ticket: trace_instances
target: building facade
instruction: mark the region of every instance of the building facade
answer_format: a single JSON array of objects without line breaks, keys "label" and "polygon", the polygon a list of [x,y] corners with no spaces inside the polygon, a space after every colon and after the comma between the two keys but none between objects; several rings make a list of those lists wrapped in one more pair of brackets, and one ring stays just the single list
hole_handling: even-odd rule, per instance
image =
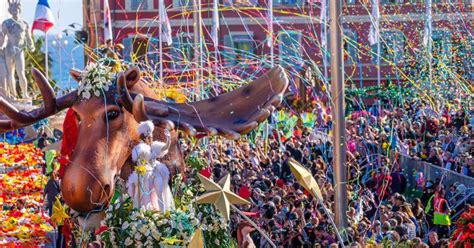
[{"label": "building facade", "polygon": [[[273,44],[274,63],[283,65],[294,75],[299,75],[300,71],[312,65],[317,66],[322,75],[330,75],[330,70],[324,66],[324,59],[329,57],[322,35],[324,25],[321,21],[321,0],[273,0],[273,43],[269,42],[269,2],[265,0],[219,0],[219,15],[218,48],[214,47],[212,36],[212,0],[164,0],[170,24],[173,43],[169,46],[163,42],[163,65],[167,81],[177,81],[192,78],[198,68],[212,75],[213,69],[217,64],[221,71],[236,73],[247,71],[248,75],[262,67],[269,67],[271,63],[271,48]],[[416,79],[409,70],[419,70],[417,62],[427,53],[423,41],[426,19],[426,0],[380,0],[381,83],[399,81],[416,83]],[[462,75],[463,80],[473,80],[473,40],[472,36],[473,18],[472,10],[473,4],[471,0],[432,0],[432,36],[433,44],[432,53],[434,60],[443,62],[452,74]],[[116,42],[122,43],[125,47],[123,56],[130,61],[145,60],[157,65],[159,58],[159,36],[158,0],[119,0],[110,2],[113,33]],[[344,0],[343,17],[345,75],[346,83],[355,87],[377,84],[376,46],[369,44],[369,31],[373,20],[371,0]],[[96,30],[100,41],[103,5],[100,0],[85,0],[90,3],[88,16],[90,30]],[[201,10],[193,9],[193,1],[201,2]],[[201,13],[201,30],[197,29],[198,13]],[[462,63],[462,69],[456,68],[455,63]],[[197,44],[199,40],[203,40],[201,49]],[[328,33],[326,43],[331,44]],[[195,36],[195,30],[201,35]]]}]

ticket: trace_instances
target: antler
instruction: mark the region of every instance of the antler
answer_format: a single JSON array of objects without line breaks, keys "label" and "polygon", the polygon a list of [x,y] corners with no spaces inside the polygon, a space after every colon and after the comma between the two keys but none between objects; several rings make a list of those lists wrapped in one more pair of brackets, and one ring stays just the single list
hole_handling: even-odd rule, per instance
[{"label": "antler", "polygon": [[177,104],[165,102],[147,98],[137,94],[133,99],[126,86],[122,88],[125,94],[122,97],[126,99],[129,103],[133,100],[132,112],[137,121],[141,121],[151,119],[155,124],[171,127],[175,125],[184,131],[189,135],[195,135],[199,132],[214,135],[218,134],[231,139],[238,139],[241,134],[246,134],[256,127],[261,122],[268,118],[273,110],[281,103],[284,93],[288,85],[288,79],[282,67],[277,66],[266,73],[258,79],[253,82],[234,91],[230,92],[205,100],[193,103]]},{"label": "antler", "polygon": [[41,108],[35,109],[29,112],[26,112],[19,110],[2,97],[0,97],[0,112],[7,116],[10,119],[3,119],[0,115],[0,133],[28,126],[42,119],[44,119],[55,114],[64,109],[71,107],[76,100],[78,92],[74,91],[57,99],[53,90],[47,80],[41,72],[34,68],[33,67],[32,73],[43,97],[43,105]]}]

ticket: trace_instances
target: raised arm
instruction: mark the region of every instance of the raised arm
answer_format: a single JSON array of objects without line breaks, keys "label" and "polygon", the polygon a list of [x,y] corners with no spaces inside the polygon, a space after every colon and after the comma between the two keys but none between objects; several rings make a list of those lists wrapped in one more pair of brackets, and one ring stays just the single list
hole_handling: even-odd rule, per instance
[{"label": "raised arm", "polygon": [[27,47],[31,50],[29,51],[34,52],[35,50],[35,45],[33,41],[29,25],[26,21],[25,23],[26,23],[26,39]]},{"label": "raised arm", "polygon": [[6,29],[7,31],[5,22],[3,22],[2,25],[2,31],[0,33],[0,50],[5,48],[6,44],[7,36]]}]

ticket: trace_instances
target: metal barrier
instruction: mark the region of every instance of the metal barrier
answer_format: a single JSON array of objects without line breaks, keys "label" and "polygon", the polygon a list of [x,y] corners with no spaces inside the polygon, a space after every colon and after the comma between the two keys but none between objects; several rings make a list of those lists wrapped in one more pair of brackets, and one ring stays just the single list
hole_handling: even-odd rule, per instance
[{"label": "metal barrier", "polygon": [[416,185],[415,182],[416,173],[411,173],[415,171],[418,172],[423,172],[425,180],[432,180],[434,181],[441,177],[445,185],[450,185],[456,182],[460,184],[464,184],[468,188],[474,188],[474,178],[466,176],[456,172],[428,163],[414,159],[409,157],[401,156],[400,159],[400,164],[401,168],[407,172],[406,175],[408,181],[412,185]]}]

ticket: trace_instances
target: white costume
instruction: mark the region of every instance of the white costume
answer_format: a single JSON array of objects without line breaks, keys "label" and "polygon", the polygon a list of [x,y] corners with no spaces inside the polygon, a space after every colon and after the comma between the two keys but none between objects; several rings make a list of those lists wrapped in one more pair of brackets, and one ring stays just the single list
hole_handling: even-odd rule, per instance
[{"label": "white costume", "polygon": [[152,158],[155,158],[154,164],[153,177],[153,183],[157,197],[158,207],[159,210],[164,213],[169,210],[174,208],[174,202],[168,182],[170,178],[170,173],[168,167],[164,164],[156,160],[157,158],[161,158],[165,156],[168,151],[165,148],[166,144],[165,143],[154,141],[151,147],[152,153]]},{"label": "white costume", "polygon": [[[143,141],[133,148],[132,153],[132,160],[139,165],[145,166],[146,171],[143,176],[139,176],[135,170],[130,176],[127,183],[128,193],[133,198],[135,208],[144,208],[148,210],[158,210],[164,213],[174,207],[174,202],[168,182],[170,177],[170,173],[166,165],[156,160],[157,158],[161,158],[166,155],[168,146],[166,143],[155,141],[150,146]],[[150,122],[142,122],[138,129],[140,134],[149,137],[153,134],[154,125]]]},{"label": "white costume", "polygon": [[[128,192],[132,198],[134,203],[134,208],[139,208],[149,201],[147,198],[146,194],[142,194],[148,191],[146,185],[143,185],[145,181],[143,177],[139,177],[138,173],[135,170],[129,177],[127,184]],[[150,146],[143,142],[141,142],[133,148],[132,153],[132,161],[140,165],[144,165],[148,169],[151,156],[151,151]]]}]

